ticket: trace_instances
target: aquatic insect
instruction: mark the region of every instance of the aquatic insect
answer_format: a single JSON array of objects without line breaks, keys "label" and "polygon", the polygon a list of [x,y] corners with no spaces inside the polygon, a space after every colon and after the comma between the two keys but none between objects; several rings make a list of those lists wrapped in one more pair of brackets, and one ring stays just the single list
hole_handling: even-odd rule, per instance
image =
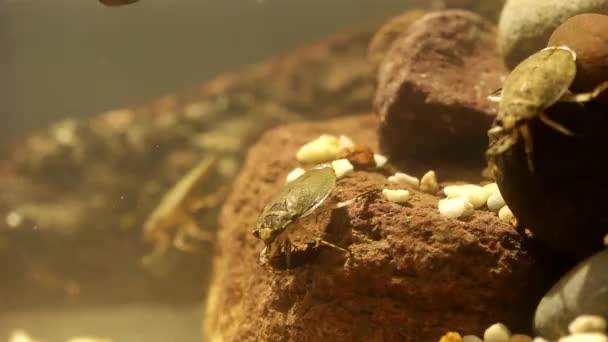
[{"label": "aquatic insect", "polygon": [[[288,183],[277,193],[271,199],[264,208],[252,233],[257,238],[262,240],[265,246],[260,255],[260,263],[265,264],[282,249],[285,254],[287,267],[290,268],[290,258],[293,246],[289,235],[300,234],[313,240],[318,244],[323,244],[346,253],[351,253],[343,248],[326,241],[316,236],[299,224],[298,220],[312,213],[324,204],[334,188],[336,181],[336,172],[329,164],[323,164],[306,172],[292,182]],[[329,205],[329,209],[337,209],[351,204],[363,196],[372,192],[367,192],[350,200]]]},{"label": "aquatic insect", "polygon": [[575,134],[570,130],[547,116],[543,111],[559,101],[572,102],[587,102],[598,96],[601,92],[608,88],[608,82],[604,82],[596,87],[592,92],[586,93],[573,94],[568,90],[576,75],[576,53],[565,45],[546,48],[532,55],[519,64],[510,74],[504,82],[500,95],[488,97],[491,100],[499,102],[498,116],[495,122],[496,126],[487,131],[491,138],[508,133],[492,142],[485,154],[489,157],[495,156],[505,152],[518,142],[520,136],[524,141],[524,145],[530,171],[534,171],[532,160],[533,147],[532,138],[528,125],[531,120],[538,118],[545,124],[563,134],[571,136]]},{"label": "aquatic insect", "polygon": [[[201,241],[212,241],[213,233],[202,229],[193,217],[194,212],[200,209],[214,207],[220,199],[214,194],[206,196],[200,196],[197,191],[215,168],[217,157],[208,157],[203,159],[171,188],[164,196],[159,204],[145,222],[144,227],[144,239],[155,244],[153,252],[143,258],[144,265],[150,265],[152,261],[164,255],[171,245],[179,250],[191,252],[195,250],[194,246],[187,242],[189,238]],[[175,231],[175,235],[172,239],[172,231]]]}]

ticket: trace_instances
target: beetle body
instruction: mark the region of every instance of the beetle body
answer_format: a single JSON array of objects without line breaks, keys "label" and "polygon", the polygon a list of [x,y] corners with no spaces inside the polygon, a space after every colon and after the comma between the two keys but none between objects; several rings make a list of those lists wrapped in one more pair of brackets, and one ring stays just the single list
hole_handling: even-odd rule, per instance
[{"label": "beetle body", "polygon": [[262,263],[267,263],[282,247],[288,258],[291,251],[291,244],[289,236],[297,226],[295,222],[299,219],[308,215],[324,203],[331,193],[336,183],[336,173],[330,165],[322,165],[308,171],[293,181],[284,185],[280,191],[276,193],[264,208],[253,231],[253,235],[264,242],[265,248],[262,252],[260,258]]}]

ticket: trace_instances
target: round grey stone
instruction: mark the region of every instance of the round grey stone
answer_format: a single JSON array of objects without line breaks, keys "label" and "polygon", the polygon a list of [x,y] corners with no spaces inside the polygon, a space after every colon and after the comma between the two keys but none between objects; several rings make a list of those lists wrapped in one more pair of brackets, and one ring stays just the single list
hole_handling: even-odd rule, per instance
[{"label": "round grey stone", "polygon": [[506,65],[511,69],[533,53],[545,47],[552,32],[562,23],[572,16],[584,13],[608,14],[608,0],[570,0],[566,1],[546,0],[507,0],[499,19],[498,32],[498,45],[505,59]]},{"label": "round grey stone", "polygon": [[588,258],[580,263],[557,282],[540,301],[535,314],[534,327],[538,335],[553,340],[568,333],[568,324],[579,315],[587,314],[608,317],[608,250],[604,250]]}]

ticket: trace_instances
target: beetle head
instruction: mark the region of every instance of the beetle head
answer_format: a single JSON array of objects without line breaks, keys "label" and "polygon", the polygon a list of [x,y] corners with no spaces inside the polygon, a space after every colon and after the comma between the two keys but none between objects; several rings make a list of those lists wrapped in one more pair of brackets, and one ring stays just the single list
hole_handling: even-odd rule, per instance
[{"label": "beetle head", "polygon": [[293,222],[293,216],[285,211],[278,211],[264,214],[259,219],[253,232],[253,235],[264,242],[267,247],[271,245],[285,230],[288,225]]}]

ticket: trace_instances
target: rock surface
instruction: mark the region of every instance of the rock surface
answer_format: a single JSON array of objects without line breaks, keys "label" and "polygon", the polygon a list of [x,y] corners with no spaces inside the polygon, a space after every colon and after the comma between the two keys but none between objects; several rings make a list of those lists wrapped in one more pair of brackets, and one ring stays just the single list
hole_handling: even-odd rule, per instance
[{"label": "rock surface", "polygon": [[414,157],[419,160],[431,158],[438,154],[448,158],[456,157],[474,160],[481,164],[483,160],[483,149],[487,142],[486,134],[495,113],[495,106],[487,100],[487,96],[500,87],[504,68],[495,44],[495,30],[492,24],[472,12],[457,10],[448,10],[427,15],[410,26],[407,33],[398,39],[391,47],[380,68],[374,106],[381,119],[380,129],[381,149],[393,159],[406,159]]},{"label": "rock surface", "polygon": [[372,67],[373,71],[376,72],[391,46],[398,38],[401,35],[406,32],[410,25],[428,13],[428,11],[418,10],[410,10],[390,19],[382,25],[380,29],[373,36],[368,48],[368,61]]},{"label": "rock surface", "polygon": [[602,82],[608,80],[608,16],[599,14],[582,14],[573,17],[567,20],[554,31],[550,37],[548,45],[551,46],[566,45],[575,51],[577,56],[577,75],[571,87],[572,91],[591,91],[596,86]]},{"label": "rock surface", "polygon": [[552,32],[561,24],[569,18],[582,13],[593,13],[608,14],[608,0],[574,0],[566,1],[544,0],[507,0],[499,19],[499,46],[504,56],[506,65],[512,69],[530,55],[546,46]]},{"label": "rock surface", "polygon": [[546,338],[553,340],[561,336],[568,335],[568,324],[579,315],[599,315],[608,318],[608,271],[608,250],[604,250],[583,261],[568,273],[543,297],[538,306],[535,314],[534,325],[538,334]]},{"label": "rock surface", "polygon": [[[523,238],[508,224],[501,222],[494,213],[477,210],[467,222],[442,218],[437,211],[437,197],[404,186],[413,194],[409,204],[399,205],[375,196],[329,215],[321,215],[307,228],[324,233],[324,239],[352,250],[351,259],[336,250],[323,248],[296,268],[281,272],[271,272],[258,265],[258,257],[263,245],[250,233],[264,204],[283,183],[287,173],[297,166],[295,154],[299,146],[324,133],[349,135],[357,144],[367,144],[375,149],[377,119],[371,114],[324,122],[295,124],[279,127],[266,133],[250,151],[245,164],[221,213],[219,236],[205,318],[205,340],[212,341],[436,341],[446,332],[456,328],[463,333],[481,334],[487,326],[497,321],[504,322],[518,331],[527,331],[534,305],[548,287],[543,281],[551,282]],[[388,185],[386,177],[377,171],[357,171],[338,181],[333,195],[343,201],[370,189],[381,189]],[[461,174],[438,168],[437,172],[442,179],[462,179]]]}]

